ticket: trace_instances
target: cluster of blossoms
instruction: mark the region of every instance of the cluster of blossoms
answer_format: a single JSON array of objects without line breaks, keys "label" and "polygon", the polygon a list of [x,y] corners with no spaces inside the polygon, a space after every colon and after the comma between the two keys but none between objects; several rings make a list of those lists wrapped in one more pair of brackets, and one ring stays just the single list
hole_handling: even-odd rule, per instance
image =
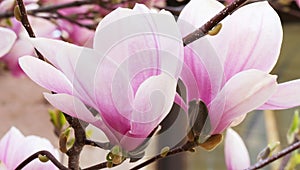
[{"label": "cluster of blossoms", "polygon": [[[52,105],[65,113],[95,126],[104,132],[112,146],[119,146],[132,156],[140,151],[143,144],[168,114],[175,101],[187,114],[192,101],[201,101],[207,106],[208,112],[209,130],[206,135],[220,134],[230,127],[238,125],[250,111],[257,109],[285,109],[300,105],[300,79],[280,84],[276,80],[277,76],[269,74],[278,60],[282,39],[282,28],[280,20],[277,14],[267,2],[259,2],[245,5],[221,22],[222,27],[219,33],[215,36],[208,35],[184,47],[182,39],[187,35],[204,24],[217,13],[225,7],[215,0],[191,0],[182,11],[177,21],[169,12],[163,10],[159,12],[150,10],[144,5],[136,4],[133,9],[119,8],[107,14],[99,23],[95,32],[77,26],[73,27],[63,21],[58,21],[54,24],[46,20],[30,17],[31,26],[36,29],[37,37],[50,37],[46,38],[23,38],[24,31],[16,20],[12,23],[14,32],[5,28],[0,28],[0,37],[6,37],[0,43],[0,55],[4,61],[15,56],[21,57],[19,63],[23,71],[36,83],[54,93],[44,93],[45,97]],[[229,169],[238,169],[248,167],[250,163],[246,150],[241,140],[233,130],[228,129],[225,143],[226,162]],[[11,138],[7,135],[0,141],[0,160],[8,167],[16,166],[6,162],[5,152],[2,148],[10,148],[4,143]],[[65,30],[68,34],[67,42],[60,40],[52,34],[58,30]],[[30,55],[34,46],[51,64]],[[183,83],[187,92],[179,95],[176,90],[177,83],[179,78]],[[82,10],[81,13],[86,13],[87,8],[60,10],[63,15],[71,14],[76,10]],[[245,161],[234,162],[233,158],[243,153]],[[91,44],[83,48],[84,43],[90,36],[94,36]],[[9,133],[16,133],[24,138],[18,131],[12,129]],[[59,3],[61,2],[44,1],[44,3]],[[234,149],[231,144],[235,144],[240,148]]]}]

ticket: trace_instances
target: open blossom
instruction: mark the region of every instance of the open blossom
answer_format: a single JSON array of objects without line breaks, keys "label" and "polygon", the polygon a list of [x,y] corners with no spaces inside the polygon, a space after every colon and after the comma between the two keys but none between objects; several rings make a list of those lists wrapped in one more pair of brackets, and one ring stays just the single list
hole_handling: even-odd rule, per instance
[{"label": "open blossom", "polygon": [[250,159],[248,151],[242,139],[233,129],[229,128],[228,128],[226,132],[225,141],[225,147],[224,145],[225,151],[225,155],[226,165],[228,170],[242,170],[247,169],[250,165]]},{"label": "open blossom", "polygon": [[[17,128],[13,127],[1,138],[0,143],[0,170],[6,170],[4,169],[10,170],[15,169],[20,163],[33,154],[41,150],[46,150],[53,154],[58,160],[59,156],[58,152],[47,139],[34,136],[29,136],[25,137]],[[25,165],[24,170],[41,170],[39,169],[48,170],[52,170],[57,169],[55,165],[53,165],[50,161],[45,163],[41,162],[38,159],[31,162],[26,166]]]},{"label": "open blossom", "polygon": [[0,42],[0,57],[1,57],[8,53],[9,51],[13,45],[16,39],[16,36],[14,32],[6,28],[4,28],[0,27],[0,37],[2,37],[2,40]]},{"label": "open blossom", "polygon": [[[202,100],[208,107],[212,134],[221,133],[228,127],[239,123],[244,118],[245,114],[255,109],[284,109],[300,105],[300,80],[296,80],[277,85],[276,76],[269,74],[278,60],[282,39],[282,28],[279,17],[267,2],[257,2],[242,7],[226,18],[222,22],[222,28],[216,36],[206,36],[185,47],[185,64],[181,76],[187,88],[187,102],[194,100]],[[183,10],[178,20],[183,37],[196,28],[200,27],[216,14],[224,8],[222,4],[214,0],[192,0]],[[193,25],[188,28],[188,24]]]},{"label": "open blossom", "polygon": [[34,81],[45,88],[58,94],[45,94],[46,99],[54,106],[68,114],[90,123],[101,129],[113,145],[119,145],[128,152],[137,148],[151,133],[167,115],[172,107],[176,91],[177,80],[181,71],[183,56],[183,46],[179,30],[172,15],[165,11],[154,13],[144,6],[138,4],[132,9],[119,8],[112,12],[103,19],[97,27],[94,39],[93,49],[78,46],[60,41],[40,38],[32,39],[33,44],[55,67],[30,56],[20,58],[19,63],[26,74]]}]

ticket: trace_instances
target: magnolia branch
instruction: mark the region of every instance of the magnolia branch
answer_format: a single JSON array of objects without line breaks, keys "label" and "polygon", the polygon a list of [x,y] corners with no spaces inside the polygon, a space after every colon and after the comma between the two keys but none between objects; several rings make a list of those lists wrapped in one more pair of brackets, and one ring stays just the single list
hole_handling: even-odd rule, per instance
[{"label": "magnolia branch", "polygon": [[[35,36],[35,35],[28,19],[27,14],[23,0],[17,0],[16,3],[17,1],[18,8],[15,9],[17,14],[17,15],[21,15],[19,16],[20,18],[18,19],[20,19],[22,24],[26,30],[29,36],[30,37],[34,38]],[[44,58],[41,54],[36,48],[35,51],[39,59],[44,60]]]},{"label": "magnolia branch", "polygon": [[248,168],[247,170],[253,170],[261,168],[271,163],[288,154],[300,148],[300,141],[299,141],[295,143],[294,143],[288,147],[281,151],[266,159],[262,160],[258,162],[254,165]]},{"label": "magnolia branch", "polygon": [[165,155],[160,154],[155,156],[148,160],[130,169],[131,170],[137,170],[150,164],[156,161],[166,157],[169,156],[184,152],[188,151],[198,146],[200,146],[195,142],[187,142],[186,144],[178,148],[173,148],[175,149],[171,150]]},{"label": "magnolia branch", "polygon": [[211,19],[202,26],[196,30],[185,37],[184,36],[183,41],[184,45],[187,45],[196,40],[208,34],[208,32],[214,28],[214,27],[226,17],[231,14],[246,2],[248,0],[236,0],[228,6],[226,7]]},{"label": "magnolia branch", "polygon": [[50,152],[43,150],[41,151],[39,151],[30,156],[20,164],[16,167],[16,170],[21,170],[23,168],[32,161],[42,155],[42,156],[46,156],[55,166],[61,170],[70,170],[70,169],[61,164]]}]

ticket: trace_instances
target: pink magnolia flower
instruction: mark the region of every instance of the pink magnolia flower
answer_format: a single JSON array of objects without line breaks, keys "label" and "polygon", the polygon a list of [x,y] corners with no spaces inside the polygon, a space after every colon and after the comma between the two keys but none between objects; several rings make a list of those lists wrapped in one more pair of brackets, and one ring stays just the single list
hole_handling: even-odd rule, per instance
[{"label": "pink magnolia flower", "polygon": [[[198,100],[202,100],[208,107],[212,134],[221,133],[228,127],[238,124],[247,113],[255,109],[284,109],[300,105],[300,80],[296,80],[277,85],[276,76],[269,74],[278,60],[282,39],[282,28],[280,20],[277,14],[267,2],[257,2],[242,7],[222,21],[223,26],[219,33],[215,36],[207,36],[185,47],[185,65],[183,69],[181,77],[187,88],[187,101]],[[202,25],[225,7],[222,4],[214,0],[192,0],[183,10],[179,17],[178,23],[183,36],[186,35]]]},{"label": "pink magnolia flower", "polygon": [[299,8],[300,8],[300,0],[296,0],[296,2]]},{"label": "pink magnolia flower", "polygon": [[132,151],[139,146],[168,114],[172,106],[176,92],[176,84],[181,70],[183,54],[183,46],[179,30],[172,15],[165,11],[154,13],[143,5],[137,5],[132,9],[118,8],[104,18],[97,27],[94,39],[93,49],[85,48],[60,41],[40,38],[32,39],[33,44],[55,67],[33,57],[27,56],[21,58],[19,62],[25,73],[34,81],[45,88],[58,94],[45,94],[46,99],[54,106],[68,114],[90,123],[101,129],[113,145],[119,145],[127,151]]},{"label": "pink magnolia flower", "polygon": [[242,139],[233,129],[229,128],[228,128],[226,132],[225,143],[225,157],[227,168],[229,170],[242,170],[247,169],[250,165],[250,160],[248,151]]},{"label": "pink magnolia flower", "polygon": [[6,28],[4,28],[0,27],[0,37],[2,37],[2,40],[0,42],[0,58],[9,52],[9,51],[13,45],[16,39],[16,36],[14,32]]},{"label": "pink magnolia flower", "polygon": [[[6,169],[11,170],[16,168],[20,163],[33,154],[41,150],[46,150],[50,152],[57,158],[59,158],[58,152],[47,139],[34,136],[29,136],[25,137],[17,128],[13,127],[1,138],[0,143],[0,165],[1,169]],[[57,169],[55,165],[50,162],[43,163],[38,160],[34,160],[25,167],[24,170],[38,170],[42,169],[49,170]]]}]

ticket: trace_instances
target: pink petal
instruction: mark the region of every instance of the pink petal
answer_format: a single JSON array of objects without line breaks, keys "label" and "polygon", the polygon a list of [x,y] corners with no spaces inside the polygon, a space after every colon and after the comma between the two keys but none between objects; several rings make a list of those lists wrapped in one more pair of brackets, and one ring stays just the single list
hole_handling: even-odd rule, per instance
[{"label": "pink petal", "polygon": [[73,79],[74,69],[79,56],[80,56],[82,51],[83,51],[83,47],[77,46],[60,40],[56,40],[44,38],[31,38],[30,41],[37,50],[49,61],[57,68],[64,72],[69,79]]},{"label": "pink petal", "polygon": [[181,78],[187,89],[187,102],[196,99],[201,99],[204,103],[208,104],[215,96],[219,91],[224,81],[223,69],[222,64],[217,55],[215,50],[211,44],[205,37],[185,47],[185,59],[183,69],[181,74]]},{"label": "pink petal", "polygon": [[[32,136],[24,137],[22,133],[16,128],[12,127],[4,136],[1,140],[0,143],[0,159],[8,169],[14,169],[24,160],[31,155],[38,151],[42,150],[46,150],[50,152],[57,158],[59,158],[59,156],[58,152],[47,139],[41,138],[36,136]],[[38,160],[33,160],[29,165],[24,168],[26,170],[34,170],[43,169],[47,170],[58,169],[51,162],[43,163],[42,163]]]},{"label": "pink petal", "polygon": [[[36,136],[28,136],[23,140],[17,142],[20,143],[16,147],[18,151],[17,153],[16,151],[14,158],[20,157],[20,161],[18,161],[14,160],[16,164],[15,167],[26,158],[35,153],[42,150],[46,150],[48,151],[59,160],[59,153],[47,139]],[[41,162],[37,159],[29,163],[24,169],[25,170],[38,170],[42,169],[45,170],[51,170],[58,169],[53,163],[49,161],[45,163]]]},{"label": "pink petal", "polygon": [[49,64],[34,57],[30,56],[24,56],[19,59],[19,63],[24,72],[35,82],[41,86],[51,91],[53,91],[59,93],[66,93],[71,94],[72,88],[70,81],[66,78],[64,74]]},{"label": "pink petal", "polygon": [[24,73],[20,67],[19,64],[18,59],[22,56],[32,54],[34,49],[27,40],[23,39],[19,39],[17,40],[16,40],[13,46],[9,52],[8,54],[7,54],[2,58],[0,60],[5,62],[5,63],[14,76],[21,76],[19,75],[25,74]]},{"label": "pink petal", "polygon": [[[94,43],[94,49],[100,53],[105,55],[108,59],[113,61],[117,66],[122,64],[125,61],[129,63],[128,73],[131,79],[134,76],[133,82],[139,82],[137,83],[132,83],[135,91],[139,87],[135,84],[139,84],[150,76],[159,74],[160,69],[171,74],[178,78],[180,72],[183,58],[183,49],[181,36],[174,18],[171,14],[166,12],[154,13],[143,5],[137,4],[133,10],[119,8],[105,17],[98,26],[95,34]],[[168,24],[168,28],[164,27]],[[114,35],[110,33],[114,31]]]},{"label": "pink petal", "polygon": [[169,75],[165,74],[160,75],[151,77],[144,82],[143,83],[138,90],[134,100],[133,106],[132,106],[134,110],[128,119],[131,123],[131,128],[129,132],[123,137],[121,143],[123,147],[130,151],[134,149],[142,143],[167,115],[171,109],[173,104],[176,91],[176,87],[177,81]]},{"label": "pink petal", "polygon": [[49,102],[52,105],[63,112],[73,117],[75,117],[84,121],[92,124],[98,128],[100,128],[105,133],[112,143],[118,143],[119,140],[115,137],[107,127],[100,116],[99,115],[95,117],[87,107],[77,98],[73,96],[66,94],[54,94],[44,93],[44,96]]},{"label": "pink petal", "polygon": [[243,170],[249,167],[250,165],[250,160],[248,151],[242,139],[235,131],[230,128],[228,128],[226,133],[225,142],[225,157],[227,168],[229,170]]},{"label": "pink petal", "polygon": [[0,44],[0,57],[1,57],[7,53],[9,52],[13,45],[17,37],[16,36],[14,32],[8,29],[4,28],[1,28],[0,26],[0,35],[1,39]]},{"label": "pink petal", "polygon": [[[53,40],[44,38],[35,38],[31,40],[32,44],[57,68],[63,72],[64,74],[73,85],[74,89],[73,94],[91,106],[96,107],[94,99],[95,98],[94,93],[94,81],[98,65],[102,59],[101,55],[95,51],[91,49],[78,46],[72,44],[57,40]],[[55,50],[52,48],[55,47]]]},{"label": "pink petal", "polygon": [[[18,145],[18,142],[24,140],[25,137],[22,134],[17,128],[13,127],[2,137],[2,138],[0,141],[0,158],[1,162],[3,162],[8,169],[13,169],[15,166],[15,160],[14,156],[17,151],[16,145]],[[19,160],[17,161],[23,161],[21,160],[17,159]]]},{"label": "pink petal", "polygon": [[98,120],[93,115],[81,101],[77,98],[73,96],[66,94],[54,94],[44,93],[44,97],[49,101],[49,103],[58,109],[67,114],[73,117],[75,117],[87,122],[92,123],[92,122],[96,122]]},{"label": "pink petal", "polygon": [[132,124],[131,130],[131,134],[136,134],[143,135],[147,136],[153,129],[157,127],[160,122],[165,118],[171,109],[175,98],[176,90],[177,80],[169,75],[161,73],[160,75],[151,77],[141,84],[136,94],[133,104],[133,108],[134,110],[131,116],[132,117],[128,117]]},{"label": "pink petal", "polygon": [[298,106],[300,105],[300,79],[296,79],[298,80],[295,80],[279,84],[277,89],[276,91],[268,101],[262,106],[258,109],[265,110],[271,110],[286,109]]},{"label": "pink petal", "polygon": [[261,71],[252,69],[253,70],[249,70],[241,72],[232,77],[225,85],[221,91],[212,102],[208,107],[209,109],[209,115],[211,120],[212,128],[213,133],[220,133],[226,128],[237,118],[257,108],[267,101],[275,92],[277,87],[276,76],[271,75]]},{"label": "pink petal", "polygon": [[215,36],[209,38],[215,47],[220,57],[223,57],[224,63],[225,73],[227,77],[227,80],[238,72],[249,69],[256,69],[268,72],[272,70],[278,59],[283,35],[282,28],[279,16],[277,14],[269,4],[268,2],[257,2],[242,7],[229,16],[222,22],[223,26],[220,32]]}]

